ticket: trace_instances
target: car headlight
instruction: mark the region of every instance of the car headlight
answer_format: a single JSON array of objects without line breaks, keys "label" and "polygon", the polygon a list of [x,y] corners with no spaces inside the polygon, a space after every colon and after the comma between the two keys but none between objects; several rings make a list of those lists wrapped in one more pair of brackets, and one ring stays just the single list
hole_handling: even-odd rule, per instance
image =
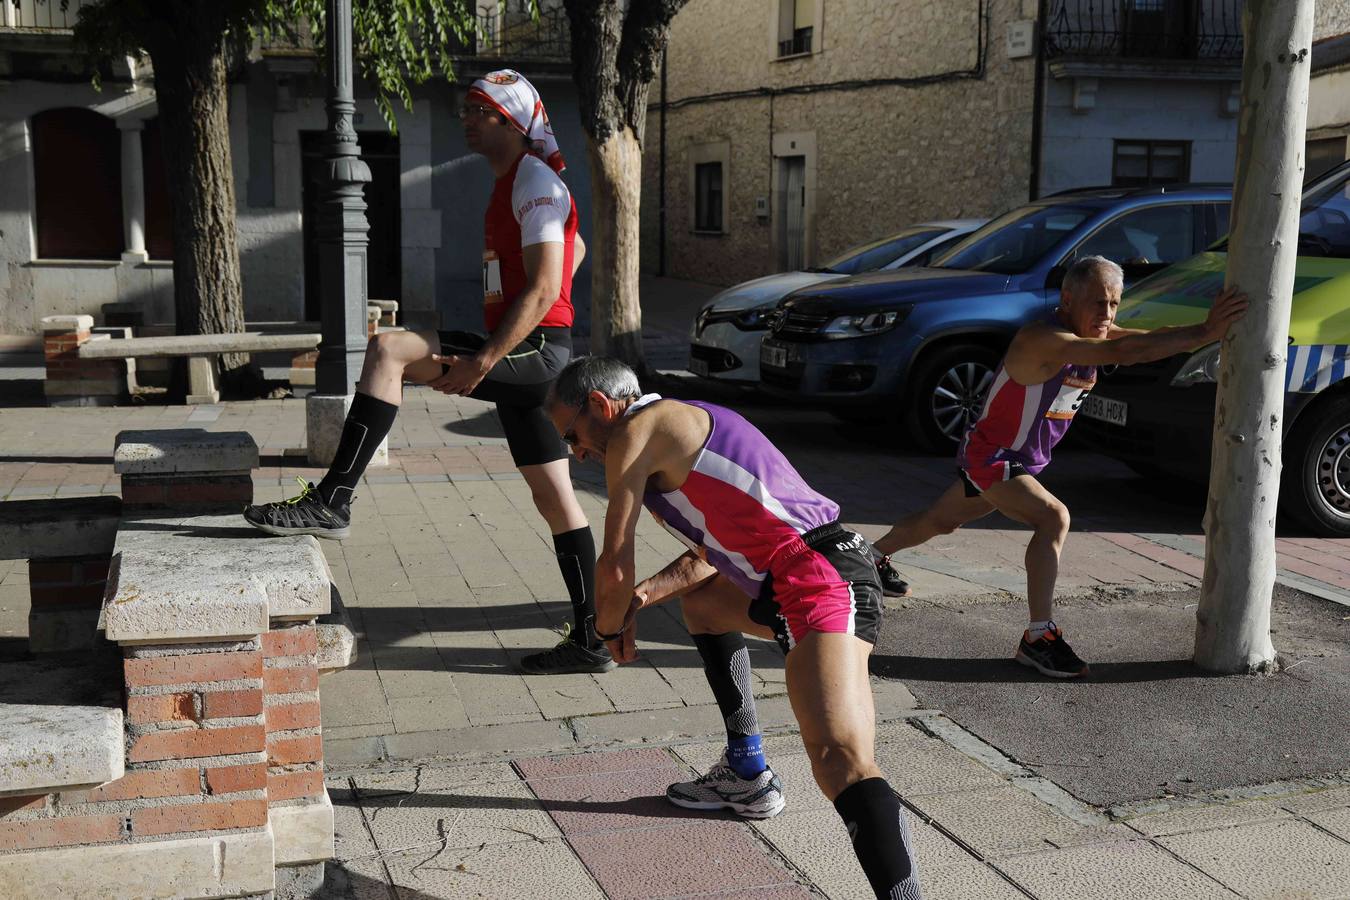
[{"label": "car headlight", "polygon": [[1220,360],[1220,344],[1216,342],[1202,348],[1191,355],[1170,382],[1172,387],[1187,387],[1202,383],[1217,383]]},{"label": "car headlight", "polygon": [[769,326],[769,317],[776,307],[776,302],[774,302],[742,311],[731,320],[734,326],[743,331],[758,331],[767,330]]},{"label": "car headlight", "polygon": [[890,330],[905,320],[912,307],[906,306],[894,310],[873,312],[859,315],[840,316],[833,319],[820,330],[819,335],[822,339],[848,339],[878,334]]}]

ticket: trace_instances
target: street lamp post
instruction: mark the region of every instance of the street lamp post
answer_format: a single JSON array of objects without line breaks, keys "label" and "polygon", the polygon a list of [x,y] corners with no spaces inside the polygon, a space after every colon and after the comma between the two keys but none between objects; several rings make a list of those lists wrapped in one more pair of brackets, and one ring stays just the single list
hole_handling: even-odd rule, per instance
[{"label": "street lamp post", "polygon": [[[307,449],[311,464],[328,465],[332,460],[363,362],[367,339],[367,252],[369,228],[363,191],[372,178],[368,166],[360,158],[354,123],[352,24],[351,0],[327,0],[326,33],[328,82],[326,100],[328,123],[317,180],[321,195],[317,225],[322,337],[316,367],[316,391],[307,400]],[[383,446],[371,463],[378,464],[386,459]]]}]

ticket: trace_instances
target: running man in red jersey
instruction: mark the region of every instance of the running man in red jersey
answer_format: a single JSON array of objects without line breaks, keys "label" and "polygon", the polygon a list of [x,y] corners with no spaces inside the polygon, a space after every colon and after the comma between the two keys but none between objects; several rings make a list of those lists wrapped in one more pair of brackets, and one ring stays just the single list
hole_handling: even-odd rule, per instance
[{"label": "running man in red jersey", "polygon": [[524,657],[520,666],[531,674],[603,672],[616,666],[594,631],[594,543],[587,520],[574,495],[566,449],[542,409],[549,385],[571,356],[571,281],[586,251],[577,229],[576,205],[560,176],[564,163],[540,96],[528,80],[513,70],[497,70],[473,82],[461,112],[467,147],[487,160],[495,179],[485,218],[483,298],[486,335],[445,331],[385,332],[372,338],[332,466],[317,487],[310,485],[295,499],[247,507],[243,515],[250,524],[271,534],[309,534],[338,540],[348,536],[354,490],[377,447],[391,429],[401,401],[403,382],[425,383],[441,392],[494,401],[514,463],[529,486],[536,507],[549,525],[559,568],[572,604],[575,626],[554,649]]},{"label": "running man in red jersey", "polygon": [[1150,332],[1118,327],[1114,322],[1123,288],[1122,268],[1101,256],[1093,256],[1077,261],[1064,276],[1060,304],[1050,320],[1025,325],[1014,338],[990,388],[981,416],[966,434],[958,452],[959,479],[930,507],[901,520],[874,545],[884,555],[921,544],[937,535],[947,534],[995,509],[1034,530],[1025,555],[1030,622],[1014,658],[1050,677],[1071,678],[1087,674],[1088,666],[1074,652],[1051,617],[1060,553],[1070,525],[1069,510],[1034,477],[1050,462],[1052,448],[1062,438],[1096,380],[1097,366],[1150,362],[1220,341],[1247,307],[1246,297],[1231,287],[1219,294],[1204,323],[1193,326],[1161,328]]}]

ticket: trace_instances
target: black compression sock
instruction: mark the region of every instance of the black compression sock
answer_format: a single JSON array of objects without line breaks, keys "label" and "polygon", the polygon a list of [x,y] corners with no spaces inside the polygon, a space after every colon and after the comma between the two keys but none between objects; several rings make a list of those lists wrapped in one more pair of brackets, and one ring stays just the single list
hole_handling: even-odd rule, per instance
[{"label": "black compression sock", "polygon": [[574,611],[575,641],[591,650],[601,644],[595,634],[594,575],[596,556],[592,532],[588,526],[552,536],[560,570]]},{"label": "black compression sock", "polygon": [[883,777],[863,779],[851,785],[836,797],[834,806],[846,825],[856,854],[863,870],[879,900],[922,900],[913,853],[913,842],[905,815],[898,797]]},{"label": "black compression sock", "polygon": [[376,450],[392,428],[399,406],[357,391],[354,396],[332,464],[317,488],[320,498],[330,507],[338,508],[349,505],[355,488]]},{"label": "black compression sock", "polygon": [[767,767],[763,752],[752,689],[750,664],[744,636],[739,631],[720,634],[693,634],[693,639],[704,663],[705,673],[724,720],[728,739],[728,764],[743,778],[753,778]]}]

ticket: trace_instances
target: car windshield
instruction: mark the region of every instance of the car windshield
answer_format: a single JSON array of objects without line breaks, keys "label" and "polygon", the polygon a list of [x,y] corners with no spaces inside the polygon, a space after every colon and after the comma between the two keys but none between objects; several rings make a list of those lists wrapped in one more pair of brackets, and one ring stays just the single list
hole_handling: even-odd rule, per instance
[{"label": "car windshield", "polygon": [[[1332,179],[1303,197],[1299,225],[1298,256],[1350,258],[1350,169],[1340,177]],[[1219,251],[1227,251],[1228,236],[1212,248]]]},{"label": "car windshield", "polygon": [[1016,209],[993,220],[932,263],[936,267],[981,271],[1002,274],[1020,274],[1030,269],[1052,248],[1058,244],[1095,212],[1093,208],[1056,205],[1047,206],[1035,205]]},{"label": "car windshield", "polygon": [[930,226],[916,226],[875,242],[852,248],[814,271],[853,275],[878,269],[890,263],[944,233],[947,229]]}]

